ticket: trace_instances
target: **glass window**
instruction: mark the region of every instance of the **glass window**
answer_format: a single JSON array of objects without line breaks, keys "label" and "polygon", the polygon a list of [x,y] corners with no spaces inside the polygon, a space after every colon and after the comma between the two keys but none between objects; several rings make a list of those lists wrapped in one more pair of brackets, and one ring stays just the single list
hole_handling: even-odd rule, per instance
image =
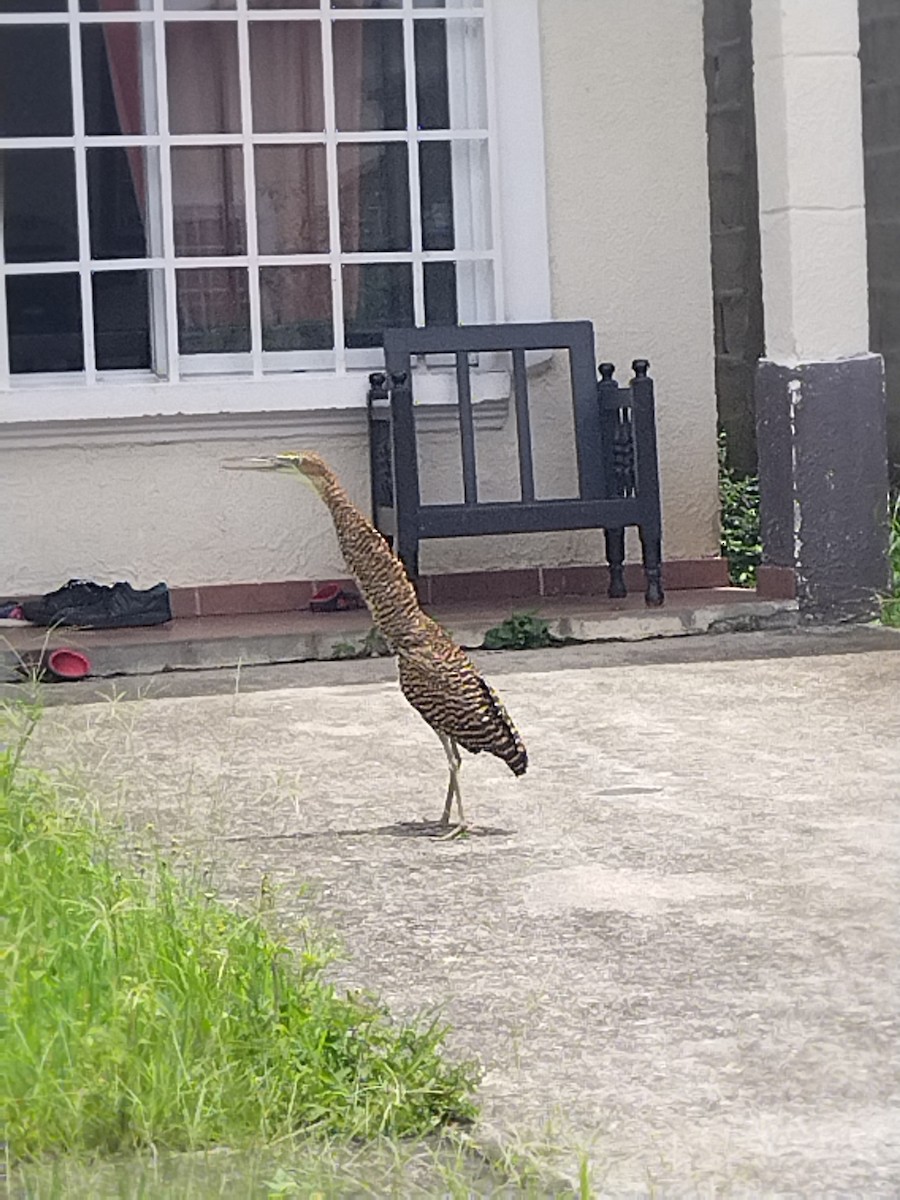
[{"label": "glass window", "polygon": [[481,5],[463,0],[330,0],[249,0],[239,13],[235,0],[134,0],[80,0],[77,12],[63,0],[8,0],[3,11],[18,14],[0,26],[0,180],[8,326],[0,331],[0,387],[9,374],[82,373],[88,383],[119,370],[171,380],[198,374],[268,374],[377,365],[382,331],[387,325],[468,320],[494,311],[495,252],[491,219],[491,154]]}]

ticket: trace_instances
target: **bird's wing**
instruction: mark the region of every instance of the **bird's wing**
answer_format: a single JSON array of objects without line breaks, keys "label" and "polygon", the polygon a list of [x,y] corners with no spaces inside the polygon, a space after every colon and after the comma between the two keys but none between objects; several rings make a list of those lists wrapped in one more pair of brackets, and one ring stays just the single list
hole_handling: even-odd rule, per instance
[{"label": "bird's wing", "polygon": [[399,654],[399,674],[401,690],[406,698],[432,728],[453,738],[471,753],[488,752],[502,759],[517,776],[523,774],[527,766],[527,753],[517,730],[500,699],[491,687],[479,674],[464,652],[451,643],[439,651],[421,649]]}]

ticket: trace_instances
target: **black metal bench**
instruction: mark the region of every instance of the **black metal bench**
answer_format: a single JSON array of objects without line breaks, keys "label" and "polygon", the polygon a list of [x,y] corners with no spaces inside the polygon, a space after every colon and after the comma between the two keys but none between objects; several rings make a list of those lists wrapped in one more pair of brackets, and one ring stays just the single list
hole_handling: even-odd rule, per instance
[{"label": "black metal bench", "polygon": [[[610,597],[624,597],[625,528],[637,526],[642,546],[647,605],[661,606],[661,526],[653,385],[645,359],[633,362],[634,378],[623,388],[616,383],[612,364],[602,363],[596,376],[593,329],[590,321],[392,329],[384,331],[385,373],[370,374],[368,400],[373,518],[380,531],[391,540],[412,579],[419,575],[419,544],[421,539],[494,534],[601,528],[605,531]],[[535,494],[526,351],[568,350],[569,355],[579,491],[576,498],[541,500]],[[462,503],[423,504],[420,498],[413,358],[425,355],[452,355],[455,361],[464,496]],[[511,352],[521,499],[486,502],[479,500],[471,380],[471,355]]]}]

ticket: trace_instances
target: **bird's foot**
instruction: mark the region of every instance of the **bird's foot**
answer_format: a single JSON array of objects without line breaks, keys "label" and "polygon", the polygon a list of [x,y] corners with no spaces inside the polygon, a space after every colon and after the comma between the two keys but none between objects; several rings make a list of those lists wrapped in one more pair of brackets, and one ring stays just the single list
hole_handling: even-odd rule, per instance
[{"label": "bird's foot", "polygon": [[447,832],[440,835],[437,840],[453,840],[467,835],[469,827],[467,823],[462,823],[458,825],[448,829]]}]

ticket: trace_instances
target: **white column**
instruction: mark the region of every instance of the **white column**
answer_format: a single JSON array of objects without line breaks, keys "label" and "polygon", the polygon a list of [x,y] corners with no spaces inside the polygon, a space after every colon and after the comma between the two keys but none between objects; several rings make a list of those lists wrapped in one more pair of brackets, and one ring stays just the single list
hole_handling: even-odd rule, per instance
[{"label": "white column", "polygon": [[869,328],[859,49],[858,0],[752,0],[763,279],[767,358],[786,365],[838,359],[868,352]]}]

